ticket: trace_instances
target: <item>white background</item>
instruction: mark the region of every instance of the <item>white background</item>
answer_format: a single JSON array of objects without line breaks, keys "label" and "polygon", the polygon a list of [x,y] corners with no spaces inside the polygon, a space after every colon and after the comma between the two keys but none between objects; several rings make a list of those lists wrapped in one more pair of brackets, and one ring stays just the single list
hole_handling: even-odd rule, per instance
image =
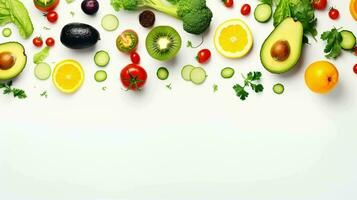
[{"label": "white background", "polygon": [[[33,47],[31,40],[22,41],[14,27],[10,26],[14,33],[10,39],[0,38],[1,42],[16,40],[25,44],[29,65],[14,83],[16,87],[24,88],[29,96],[26,100],[15,100],[11,97],[0,96],[0,199],[13,200],[51,200],[174,199],[190,199],[299,200],[351,200],[357,198],[357,130],[356,123],[357,77],[351,70],[357,60],[355,55],[345,52],[337,61],[331,61],[339,68],[340,80],[338,87],[329,95],[317,95],[308,90],[304,82],[304,70],[312,61],[325,60],[323,53],[324,43],[319,39],[304,47],[301,62],[294,70],[284,75],[273,75],[264,70],[259,61],[260,46],[273,28],[272,23],[258,24],[252,14],[248,17],[240,16],[240,8],[243,3],[250,3],[253,9],[258,1],[237,1],[234,9],[226,9],[219,0],[209,0],[208,4],[214,11],[213,23],[205,38],[204,47],[212,49],[213,57],[204,67],[209,75],[205,85],[196,86],[181,79],[180,74],[181,67],[186,64],[198,64],[194,58],[197,51],[184,47],[188,39],[198,44],[200,37],[183,32],[180,21],[158,13],[156,25],[171,25],[179,31],[183,40],[183,47],[175,60],[167,63],[161,63],[150,58],[145,50],[144,41],[149,30],[141,27],[138,22],[138,12],[114,12],[108,1],[100,1],[100,10],[95,17],[86,16],[80,9],[80,0],[68,6],[63,0],[58,8],[60,19],[56,25],[50,25],[33,6],[32,1],[25,0],[36,29],[33,36],[54,37],[58,43],[52,50],[47,62],[56,62],[70,58],[80,61],[85,69],[86,77],[83,87],[73,95],[65,95],[56,90],[51,81],[38,81],[33,74],[32,55],[39,50]],[[214,49],[212,40],[215,27],[220,23],[233,17],[244,19],[253,30],[255,44],[250,54],[242,59],[232,60],[224,59]],[[148,72],[149,79],[144,91],[137,93],[123,91],[119,78],[119,71],[130,62],[129,58],[116,50],[114,43],[119,33],[128,28],[136,30],[141,39],[138,51],[142,57],[142,64]],[[60,30],[67,22],[86,22],[98,28],[102,38],[95,49],[80,51],[69,50],[59,43]],[[265,90],[261,95],[251,94],[244,103],[236,97],[232,89],[233,83],[242,82],[240,74],[254,70],[262,71]],[[334,26],[356,31],[357,25],[348,12],[349,0],[329,1],[340,10],[341,18],[337,21],[329,20],[327,12],[317,12],[319,33],[330,29]],[[94,72],[99,69],[93,62],[93,54],[100,49],[109,51],[112,59],[106,70],[109,76],[104,84],[96,83],[93,77]],[[114,32],[105,32],[100,26],[101,17],[109,13],[114,13],[120,18],[120,28]],[[221,80],[220,71],[225,66],[235,67],[237,74],[232,80]],[[155,77],[156,69],[161,66],[169,68],[171,75],[168,81],[160,81]],[[275,95],[271,88],[277,82],[283,83],[287,90],[282,96]],[[47,99],[39,95],[45,90],[49,91]],[[213,93],[213,83],[220,87],[217,93]],[[165,85],[172,83],[172,90],[167,89]],[[50,31],[42,30],[43,26],[51,27]],[[70,16],[70,11],[75,11],[75,17]],[[107,91],[101,91],[103,86],[108,87]]]}]

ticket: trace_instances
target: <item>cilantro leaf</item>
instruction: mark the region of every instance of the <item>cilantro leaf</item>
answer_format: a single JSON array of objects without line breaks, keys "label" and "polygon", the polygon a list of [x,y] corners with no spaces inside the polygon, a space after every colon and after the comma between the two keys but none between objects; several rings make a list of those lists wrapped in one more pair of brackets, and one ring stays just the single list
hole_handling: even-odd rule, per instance
[{"label": "cilantro leaf", "polygon": [[257,93],[263,92],[264,88],[262,84],[257,84],[253,82],[259,81],[261,80],[262,74],[261,72],[249,72],[246,77],[243,74],[242,76],[244,79],[244,86],[242,86],[238,84],[234,85],[233,88],[235,91],[237,96],[240,97],[241,100],[246,100],[246,99],[249,95],[249,94],[245,89],[245,88],[250,86],[253,91]]},{"label": "cilantro leaf", "polygon": [[251,84],[251,86],[252,90],[253,90],[257,93],[259,93],[263,91],[264,89],[263,85],[261,84]]},{"label": "cilantro leaf", "polygon": [[237,96],[241,98],[240,99],[244,101],[249,95],[249,93],[245,91],[244,87],[240,86],[242,85],[237,84],[233,86],[233,88],[235,91]]}]

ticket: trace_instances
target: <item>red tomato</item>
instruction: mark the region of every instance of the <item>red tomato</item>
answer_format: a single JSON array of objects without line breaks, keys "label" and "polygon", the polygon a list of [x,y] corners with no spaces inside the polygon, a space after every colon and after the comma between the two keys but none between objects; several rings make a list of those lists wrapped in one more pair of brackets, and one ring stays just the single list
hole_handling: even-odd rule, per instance
[{"label": "red tomato", "polygon": [[139,90],[145,85],[147,78],[147,73],[144,68],[136,64],[130,64],[123,68],[120,74],[120,78],[122,83],[126,89],[135,91]]},{"label": "red tomato", "polygon": [[210,50],[206,49],[203,49],[199,51],[196,58],[198,62],[202,64],[202,63],[206,63],[210,58],[211,57],[211,53]]},{"label": "red tomato", "polygon": [[312,5],[313,3],[313,7],[317,10],[325,10],[327,6],[327,0],[313,0]]},{"label": "red tomato", "polygon": [[58,5],[60,1],[61,0],[47,0],[45,4],[44,1],[38,0],[33,0],[34,3],[36,8],[41,11],[43,12],[47,12],[55,9]]},{"label": "red tomato", "polygon": [[357,57],[357,47],[355,47],[355,54]]},{"label": "red tomato", "polygon": [[130,56],[132,63],[137,64],[141,63],[140,62],[140,55],[136,52],[132,52],[131,51]]},{"label": "red tomato", "polygon": [[47,38],[46,41],[46,45],[50,47],[54,46],[55,44],[55,40],[54,39],[50,37],[51,38]]},{"label": "red tomato", "polygon": [[232,0],[222,0],[226,7],[230,8],[233,7],[234,3],[234,1]]},{"label": "red tomato", "polygon": [[249,4],[244,4],[241,9],[241,14],[245,16],[249,15],[251,11],[251,8]]},{"label": "red tomato", "polygon": [[52,23],[55,23],[58,19],[58,15],[56,11],[49,11],[46,15],[48,21]]},{"label": "red tomato", "polygon": [[339,11],[336,9],[332,7],[329,12],[329,17],[334,20],[338,19],[340,14],[339,15]]},{"label": "red tomato", "polygon": [[37,47],[41,47],[43,45],[43,41],[41,37],[35,37],[33,40],[33,44]]},{"label": "red tomato", "polygon": [[355,64],[353,68],[354,73],[357,74],[357,64]]}]

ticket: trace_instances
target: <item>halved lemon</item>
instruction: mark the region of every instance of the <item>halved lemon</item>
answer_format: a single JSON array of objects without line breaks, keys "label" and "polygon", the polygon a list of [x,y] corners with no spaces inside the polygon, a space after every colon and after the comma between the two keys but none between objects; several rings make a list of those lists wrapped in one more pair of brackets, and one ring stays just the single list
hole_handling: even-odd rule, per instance
[{"label": "halved lemon", "polygon": [[350,11],[353,18],[357,21],[357,0],[351,0],[350,5]]},{"label": "halved lemon", "polygon": [[73,93],[78,90],[81,86],[84,80],[84,74],[83,69],[80,63],[74,60],[65,60],[60,62],[56,65],[56,66],[54,70],[52,78],[53,82],[56,87],[56,88],[65,93]]},{"label": "halved lemon", "polygon": [[250,29],[245,22],[239,19],[231,19],[224,22],[218,26],[215,32],[214,41],[215,47],[219,53],[225,57],[230,58],[240,58],[248,54],[252,47],[253,43],[253,37]]}]

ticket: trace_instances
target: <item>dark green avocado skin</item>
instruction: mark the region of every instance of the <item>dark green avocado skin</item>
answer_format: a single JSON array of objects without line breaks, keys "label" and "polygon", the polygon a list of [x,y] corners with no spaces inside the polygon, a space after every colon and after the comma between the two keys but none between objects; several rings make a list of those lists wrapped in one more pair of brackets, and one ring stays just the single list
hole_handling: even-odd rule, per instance
[{"label": "dark green avocado skin", "polygon": [[61,32],[61,35],[60,39],[63,45],[69,48],[74,49],[83,49],[91,47],[95,45],[100,38],[100,35],[98,31],[93,27],[87,24],[79,23],[71,23],[64,26]]}]

